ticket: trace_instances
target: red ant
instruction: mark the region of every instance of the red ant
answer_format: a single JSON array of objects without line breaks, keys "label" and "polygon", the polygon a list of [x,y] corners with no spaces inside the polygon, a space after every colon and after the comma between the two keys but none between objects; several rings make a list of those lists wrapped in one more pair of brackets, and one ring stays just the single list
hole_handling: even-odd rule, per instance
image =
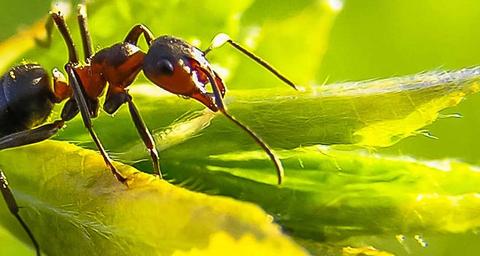
[{"label": "red ant", "polygon": [[[79,8],[78,18],[85,57],[85,64],[80,64],[74,43],[61,13],[51,13],[52,18],[64,39],[68,49],[69,59],[65,67],[69,80],[68,84],[60,71],[53,69],[53,88],[46,71],[39,64],[26,64],[14,67],[0,78],[0,137],[0,150],[35,143],[48,139],[61,129],[65,122],[73,118],[80,112],[84,123],[107,165],[118,180],[125,184],[126,179],[117,171],[93,129],[91,118],[98,116],[99,104],[98,100],[108,83],[107,95],[103,107],[108,114],[114,114],[121,105],[126,103],[136,128],[151,156],[155,173],[161,178],[158,155],[153,138],[147,128],[126,88],[131,85],[141,69],[149,80],[164,89],[175,94],[196,99],[213,111],[219,111],[230,120],[249,134],[264,150],[275,165],[279,185],[283,180],[283,168],[279,160],[265,142],[252,131],[227,112],[223,99],[226,89],[224,82],[212,68],[205,56],[212,50],[228,43],[270,71],[283,81],[295,89],[295,85],[266,62],[232,40],[223,33],[215,37],[210,47],[203,51],[178,38],[165,35],[155,39],[151,31],[143,25],[137,25],[131,29],[123,42],[101,50],[94,54],[92,50],[87,24],[85,5],[81,4]],[[19,214],[19,208],[2,170],[0,170],[0,190],[10,211],[14,215],[33,243],[37,255],[40,255],[40,248],[33,234]],[[54,105],[61,102],[68,99],[62,110],[61,119],[48,124],[43,124],[51,113]],[[136,45],[142,33],[150,49],[146,53],[142,52]],[[207,92],[206,86],[210,82],[213,93]]]},{"label": "red ant", "polygon": [[[132,84],[139,72],[143,70],[146,77],[156,85],[172,93],[190,98],[194,98],[215,112],[219,111],[234,123],[248,133],[267,154],[275,165],[279,185],[282,181],[283,168],[279,160],[265,142],[252,131],[227,112],[223,99],[226,89],[224,82],[211,66],[205,56],[212,50],[228,43],[270,71],[290,86],[296,89],[295,85],[266,62],[232,40],[223,33],[215,37],[210,46],[204,52],[180,39],[170,36],[162,36],[155,39],[152,32],[145,25],[135,25],[127,35],[124,41],[103,49],[93,54],[87,24],[85,6],[80,4],[78,18],[85,57],[84,64],[80,64],[77,55],[76,49],[63,17],[60,12],[51,14],[54,21],[65,41],[68,49],[69,59],[65,67],[74,96],[68,100],[62,112],[62,120],[70,120],[80,111],[85,125],[92,137],[110,169],[121,182],[126,181],[112,164],[107,154],[92,128],[91,118],[98,115],[98,100],[108,83],[107,93],[103,108],[109,115],[116,112],[122,104],[127,104],[132,119],[138,132],[151,156],[155,174],[161,177],[159,162],[154,140],[141,117],[128,91],[128,87]],[[148,52],[144,53],[137,45],[139,38],[143,35],[149,47]],[[207,83],[211,85],[213,93],[207,92],[206,87]]]}]

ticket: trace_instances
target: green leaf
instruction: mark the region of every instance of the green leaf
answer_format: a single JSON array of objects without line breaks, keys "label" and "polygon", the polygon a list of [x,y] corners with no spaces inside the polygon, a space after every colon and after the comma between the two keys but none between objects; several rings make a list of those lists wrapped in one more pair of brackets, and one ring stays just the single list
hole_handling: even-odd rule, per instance
[{"label": "green leaf", "polygon": [[[99,154],[62,142],[48,141],[31,146],[2,151],[0,155],[0,163],[22,208],[21,213],[37,238],[44,252],[50,255],[61,255],[67,252],[71,255],[149,255],[198,255],[199,251],[212,255],[245,255],[244,252],[259,251],[263,255],[306,255],[306,252],[281,233],[278,227],[270,222],[273,220],[256,206],[226,198],[209,196],[188,191],[174,186],[124,165],[117,165],[123,174],[128,177],[128,187],[121,184],[110,174]],[[28,243],[23,231],[8,212],[4,204],[0,204],[0,222],[15,234]]]},{"label": "green leaf", "polygon": [[[294,236],[321,241],[335,241],[358,235],[367,235],[433,233],[459,233],[473,230],[480,225],[476,210],[480,207],[477,192],[480,180],[476,167],[448,160],[439,164],[403,158],[395,158],[339,151],[317,152],[312,149],[280,151],[286,170],[286,183],[280,187],[275,186],[275,172],[261,151],[247,151],[257,146],[245,140],[240,131],[224,120],[207,111],[190,115],[155,133],[161,149],[162,166],[167,178],[190,189],[229,196],[258,204],[271,214]],[[386,146],[408,136],[437,119],[439,111],[457,104],[467,95],[478,91],[478,67],[454,72],[436,72],[377,81],[329,85],[298,93],[285,90],[278,92],[257,90],[230,93],[229,109],[271,144],[277,147],[289,148],[318,143],[337,143],[368,146]],[[192,103],[154,93],[149,89],[139,86],[136,99],[151,127],[167,126],[167,119],[196,108]],[[95,123],[110,133],[106,138],[107,148],[120,152],[114,156],[126,161],[148,160],[134,130],[126,127],[111,129],[104,127],[117,127],[115,123],[127,123],[128,115],[122,111],[114,118],[101,118]],[[61,135],[82,140],[87,136],[75,119]],[[150,161],[135,164],[142,170],[151,171]]]},{"label": "green leaf", "polygon": [[[394,144],[406,137],[422,133],[421,129],[437,119],[441,110],[455,105],[468,94],[478,91],[478,69],[442,73],[438,72],[379,81],[329,85],[310,88],[299,94],[282,89],[272,92],[280,83],[232,49],[223,48],[209,56],[230,84],[227,100],[230,111],[253,129],[279,151],[287,167],[287,183],[281,188],[274,186],[273,169],[262,152],[249,152],[257,147],[245,134],[221,117],[208,112],[191,113],[201,108],[197,102],[182,101],[174,97],[154,96],[159,89],[144,90],[141,79],[134,87],[135,99],[150,128],[154,129],[161,152],[162,166],[169,180],[196,190],[226,195],[256,202],[273,214],[293,234],[304,241],[312,239],[333,241],[359,234],[361,239],[373,233],[373,241],[382,235],[392,238],[397,232],[404,232],[412,237],[415,232],[457,233],[477,227],[478,205],[476,187],[478,182],[474,167],[451,161],[444,162],[454,166],[453,171],[440,175],[443,168],[416,160],[385,158],[346,152],[328,151],[330,158],[309,149],[304,152],[283,150],[300,146],[324,144],[382,147]],[[418,16],[437,25],[434,30],[418,24],[418,19],[411,19],[411,3],[403,3],[405,9],[398,9],[398,3],[369,3],[373,15],[365,15],[364,8],[357,8],[357,16],[342,15],[347,23],[365,26],[367,31],[353,27],[344,41],[333,45],[334,49],[347,50],[342,56],[330,54],[328,63],[321,69],[333,71],[322,74],[317,73],[329,38],[328,34],[337,13],[325,4],[337,1],[302,1],[278,3],[261,0],[246,0],[227,5],[219,4],[215,1],[173,1],[152,2],[135,0],[97,2],[89,6],[94,46],[98,49],[119,41],[133,24],[140,22],[147,24],[157,34],[171,34],[180,36],[204,48],[215,33],[226,32],[269,61],[294,80],[306,86],[317,77],[339,77],[337,72],[378,78],[378,72],[366,74],[361,70],[389,70],[388,74],[411,73],[417,63],[432,62],[429,67],[415,70],[429,70],[442,64],[437,57],[448,55],[457,62],[456,67],[469,66],[476,61],[462,62],[466,56],[474,60],[475,49],[452,44],[455,39],[475,46],[476,40],[466,40],[463,34],[457,33],[473,26],[449,24],[448,18],[441,21],[452,30],[439,25],[435,15]],[[114,156],[123,161],[140,161],[148,159],[124,108],[114,119],[101,114],[94,122],[96,130],[108,149],[118,153]],[[62,66],[67,58],[62,40],[56,40],[50,50],[36,48],[20,58],[38,61],[47,67]],[[80,120],[76,118],[61,133],[61,139],[88,142],[87,146],[92,147],[91,141]],[[395,29],[400,22],[412,23],[406,30],[419,36],[414,39],[408,37],[398,38],[399,30]],[[362,248],[368,239],[360,240],[359,248],[344,253],[371,254],[370,248]],[[389,17],[393,21],[377,31],[373,25],[383,23],[378,14]],[[433,58],[412,49],[407,45],[428,49]],[[456,10],[466,21],[475,11]],[[135,165],[146,171],[151,171],[150,162],[142,162]],[[70,23],[74,35],[79,43],[75,20],[71,18]],[[360,57],[351,51],[363,45]],[[441,8],[443,18],[452,8]],[[219,235],[218,240],[228,244],[229,239]],[[380,55],[386,62],[367,56]],[[449,132],[456,141],[459,132]],[[364,17],[370,18],[373,22],[365,23]],[[255,89],[268,86],[269,91]],[[335,246],[336,255],[343,252]],[[464,6],[456,2],[448,6]],[[408,19],[394,18],[401,14]],[[428,147],[427,152],[439,152]],[[421,6],[416,12],[425,13]],[[426,36],[426,31],[437,31]],[[375,6],[388,6],[377,10]],[[251,91],[239,91],[240,87]]]},{"label": "green leaf", "polygon": [[[389,235],[393,237],[398,234],[412,235],[421,234],[460,234],[480,228],[480,197],[477,190],[480,185],[480,175],[479,168],[455,160],[429,161],[422,161],[407,157],[391,157],[362,152],[346,152],[325,148],[307,148],[284,152],[282,156],[286,171],[285,183],[281,186],[275,186],[275,174],[262,159],[260,152],[235,152],[192,162],[167,159],[163,162],[169,178],[181,183],[190,189],[234,197],[260,205],[268,212],[293,236],[319,241],[336,241],[359,235]],[[151,164],[147,162],[140,165],[142,169],[149,169]]]},{"label": "green leaf", "polygon": [[1,243],[0,250],[0,255],[8,255],[25,256],[29,256],[34,255],[34,251],[33,250],[26,247],[25,244],[20,241],[9,232],[4,227],[0,226],[0,239]]},{"label": "green leaf", "polygon": [[[168,126],[169,119],[195,109],[195,102],[189,102],[159,94],[145,86],[137,85],[135,97],[150,127],[168,127],[154,132],[160,149],[163,170],[169,180],[194,190],[229,196],[256,203],[268,211],[291,233],[297,237],[321,240],[336,240],[362,234],[390,234],[424,232],[465,232],[478,227],[478,220],[470,217],[474,212],[467,206],[479,204],[475,191],[479,181],[474,167],[454,162],[450,176],[444,176],[441,168],[428,167],[428,163],[406,159],[395,159],[338,151],[328,152],[326,156],[314,150],[280,151],[286,170],[286,183],[280,187],[275,186],[275,174],[271,165],[261,151],[249,151],[257,145],[248,141],[239,129],[208,111],[187,115]],[[434,72],[411,76],[364,82],[328,85],[301,92],[263,90],[245,91],[233,91],[227,96],[229,109],[274,147],[288,149],[311,144],[337,144],[367,146],[387,146],[411,135],[418,134],[418,130],[437,119],[441,110],[458,104],[465,96],[478,91],[479,68],[448,72]],[[125,161],[144,161],[135,165],[146,172],[152,169],[143,145],[139,140],[133,128],[111,129],[128,122],[128,113],[121,112],[113,118],[100,118],[94,123],[104,131],[107,147],[117,152],[116,157]],[[61,135],[81,141],[89,140],[80,123],[74,119]],[[449,190],[442,195],[438,184]],[[412,213],[408,222],[402,218]],[[414,212],[426,217],[415,217]],[[448,214],[459,211],[465,214]],[[461,182],[468,179],[472,184]],[[439,210],[444,204],[444,212]]]},{"label": "green leaf", "polygon": [[[448,72],[437,72],[373,81],[327,85],[313,87],[303,92],[297,92],[286,88],[245,91],[230,91],[226,98],[230,112],[247,125],[274,148],[289,149],[307,145],[330,144],[351,145],[367,147],[383,147],[392,145],[406,137],[419,134],[422,128],[436,120],[440,111],[458,104],[465,96],[479,91],[480,68],[474,68]],[[208,111],[195,114],[188,114],[179,120],[174,119],[202,108],[196,101],[187,101],[163,94],[152,87],[137,84],[132,90],[134,97],[147,124],[155,131],[154,135],[160,149],[170,157],[174,155],[183,159],[253,149],[257,147],[244,132],[236,127],[225,118],[217,117]],[[121,159],[135,161],[145,158],[144,147],[132,125],[124,125],[121,130],[115,128],[120,124],[130,124],[129,116],[125,108],[113,118],[101,117],[95,121],[95,125],[102,128],[107,148],[121,153]],[[78,118],[68,123],[68,129],[61,133],[59,138],[80,141],[89,141],[88,134],[84,131],[82,122]]]}]

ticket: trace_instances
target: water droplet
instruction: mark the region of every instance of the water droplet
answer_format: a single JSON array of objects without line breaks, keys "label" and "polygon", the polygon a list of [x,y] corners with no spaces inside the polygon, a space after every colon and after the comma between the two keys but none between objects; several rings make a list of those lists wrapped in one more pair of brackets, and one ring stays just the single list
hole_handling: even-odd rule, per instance
[{"label": "water droplet", "polygon": [[344,3],[343,4],[343,0],[328,0],[328,4],[332,9],[332,10],[336,11],[340,11],[343,7]]},{"label": "water droplet", "polygon": [[428,241],[427,243],[421,235],[415,235],[414,238],[421,246],[425,248],[428,247]]},{"label": "water droplet", "polygon": [[406,239],[405,235],[399,234],[395,236],[395,237],[400,244],[403,244],[404,243]]},{"label": "water droplet", "polygon": [[443,119],[450,118],[463,118],[463,115],[460,113],[453,113],[449,114],[439,114],[439,118]]},{"label": "water droplet", "polygon": [[418,134],[420,134],[426,137],[433,139],[439,139],[439,138],[433,135],[430,131],[426,130],[420,130],[422,131],[418,131]]},{"label": "water droplet", "polygon": [[298,157],[298,161],[301,168],[304,169],[305,168],[304,165],[303,160],[299,158]]}]

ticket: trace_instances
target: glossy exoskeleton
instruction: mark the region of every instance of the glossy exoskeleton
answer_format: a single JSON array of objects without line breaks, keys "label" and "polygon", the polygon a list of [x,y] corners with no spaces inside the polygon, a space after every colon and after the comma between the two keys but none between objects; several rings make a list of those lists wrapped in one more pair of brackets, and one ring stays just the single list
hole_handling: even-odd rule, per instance
[{"label": "glossy exoskeleton", "polygon": [[[52,18],[64,39],[68,49],[69,59],[65,67],[69,79],[69,83],[73,90],[73,97],[68,100],[62,112],[62,119],[69,120],[80,112],[85,125],[103,156],[107,164],[118,179],[124,181],[123,177],[118,173],[93,130],[91,119],[97,116],[99,107],[98,99],[106,88],[107,92],[103,108],[109,114],[115,113],[121,105],[127,104],[132,119],[138,132],[151,156],[155,173],[161,178],[158,154],[156,150],[154,140],[141,117],[128,91],[128,87],[132,84],[139,72],[143,71],[146,77],[156,85],[172,93],[197,100],[214,112],[220,111],[226,117],[249,134],[268,155],[275,166],[279,185],[282,181],[283,175],[283,168],[280,161],[266,143],[257,136],[253,131],[229,114],[223,101],[226,90],[225,84],[221,78],[214,70],[206,58],[206,54],[216,48],[228,43],[270,71],[284,82],[296,89],[295,85],[267,63],[232,40],[226,34],[220,34],[214,38],[211,45],[207,50],[203,51],[178,38],[170,36],[162,36],[155,39],[151,31],[144,25],[136,25],[129,32],[123,42],[118,43],[93,53],[87,24],[85,6],[80,4],[78,18],[85,57],[84,63],[80,63],[76,49],[61,12],[51,13]],[[138,40],[142,34],[149,48],[145,54],[137,45]],[[212,88],[212,92],[208,92],[206,88],[208,83]]]},{"label": "glossy exoskeleton", "polygon": [[[24,64],[12,68],[0,78],[0,150],[34,143],[45,140],[55,134],[64,125],[64,120],[57,120],[50,123],[44,124],[48,118],[52,111],[54,104],[59,103],[68,96],[66,88],[68,87],[58,72],[54,70],[54,86],[53,86],[47,73],[39,64]],[[5,173],[0,168],[0,190],[9,210],[15,217],[26,232],[34,245],[37,255],[40,255],[40,251],[39,246],[33,234],[19,213],[19,207],[9,187]]]}]

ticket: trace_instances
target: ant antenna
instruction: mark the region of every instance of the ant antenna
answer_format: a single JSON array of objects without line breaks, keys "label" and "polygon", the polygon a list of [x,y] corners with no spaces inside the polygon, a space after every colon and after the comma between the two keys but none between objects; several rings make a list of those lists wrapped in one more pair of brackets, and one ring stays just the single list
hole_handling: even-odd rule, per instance
[{"label": "ant antenna", "polygon": [[261,139],[250,129],[235,118],[227,112],[225,108],[220,108],[219,111],[223,113],[226,117],[250,135],[255,141],[265,152],[269,157],[273,163],[274,163],[277,174],[277,182],[279,185],[283,183],[284,170],[282,165],[279,159],[278,158],[265,142]]},{"label": "ant antenna", "polygon": [[283,75],[277,70],[272,66],[258,56],[248,50],[231,39],[227,34],[223,33],[216,35],[212,41],[211,45],[204,51],[204,55],[208,54],[212,50],[218,48],[222,46],[226,43],[228,43],[238,50],[243,53],[256,62],[268,70],[285,83],[293,88],[293,89],[298,90],[295,84]]},{"label": "ant antenna", "polygon": [[252,137],[255,141],[265,152],[269,157],[274,164],[276,169],[277,175],[277,182],[279,185],[283,182],[284,172],[283,166],[278,158],[265,142],[259,137],[249,128],[243,124],[234,117],[227,112],[219,87],[215,79],[213,78],[210,70],[204,70],[208,78],[213,90],[216,105],[219,111],[227,118],[238,126]]}]

